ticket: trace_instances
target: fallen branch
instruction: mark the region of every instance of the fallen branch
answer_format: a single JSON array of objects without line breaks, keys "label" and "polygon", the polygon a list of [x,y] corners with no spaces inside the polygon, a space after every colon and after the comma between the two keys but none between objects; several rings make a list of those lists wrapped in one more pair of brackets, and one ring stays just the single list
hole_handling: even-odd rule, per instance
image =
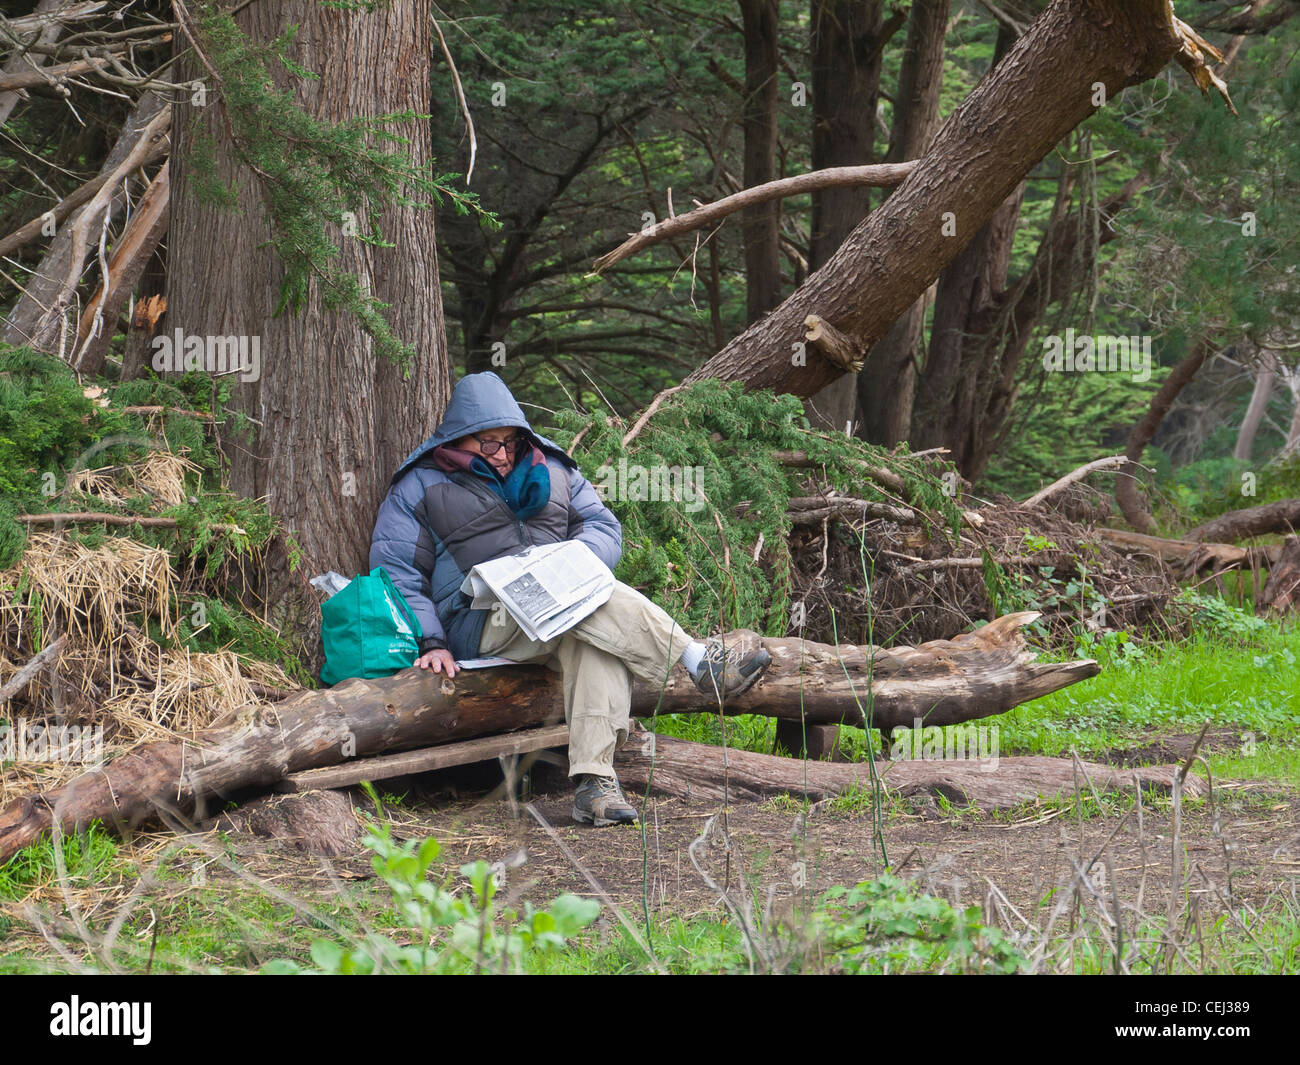
[{"label": "fallen branch", "polygon": [[1027,499],[1022,505],[1028,507],[1037,506],[1052,495],[1071,484],[1083,479],[1096,470],[1123,467],[1127,460],[1124,455],[1115,455],[1093,461],[1067,474]]},{"label": "fallen branch", "polygon": [[6,703],[23,690],[26,686],[47,663],[57,658],[66,643],[67,635],[61,635],[49,644],[11,677],[0,689],[0,705]]},{"label": "fallen branch", "polygon": [[[20,523],[31,525],[77,523],[101,523],[111,525],[139,525],[143,527],[174,528],[179,526],[178,520],[174,518],[109,513],[105,512],[64,512],[59,513],[15,515],[14,520]],[[225,523],[212,523],[207,526],[210,530],[226,532],[236,535],[247,535],[247,531],[236,525]]]},{"label": "fallen branch", "polygon": [[1187,577],[1206,569],[1216,572],[1240,568],[1263,569],[1276,564],[1281,552],[1281,545],[1269,545],[1254,547],[1240,547],[1232,544],[1163,539],[1138,533],[1112,529],[1097,529],[1095,534],[1099,540],[1123,551],[1136,554],[1143,554],[1181,568],[1181,576]]},{"label": "fallen branch", "polygon": [[597,274],[647,247],[703,227],[748,207],[821,189],[852,186],[891,187],[899,185],[916,166],[915,160],[909,162],[828,168],[764,183],[728,196],[690,212],[663,220],[634,235],[609,253],[595,260],[592,272]]}]

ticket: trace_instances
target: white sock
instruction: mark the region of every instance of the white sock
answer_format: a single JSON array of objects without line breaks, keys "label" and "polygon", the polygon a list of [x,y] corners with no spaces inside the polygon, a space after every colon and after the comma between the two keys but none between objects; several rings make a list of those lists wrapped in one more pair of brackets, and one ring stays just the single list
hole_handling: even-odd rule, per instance
[{"label": "white sock", "polygon": [[692,641],[683,652],[680,660],[692,677],[698,679],[701,664],[707,649],[706,645],[698,641]]}]

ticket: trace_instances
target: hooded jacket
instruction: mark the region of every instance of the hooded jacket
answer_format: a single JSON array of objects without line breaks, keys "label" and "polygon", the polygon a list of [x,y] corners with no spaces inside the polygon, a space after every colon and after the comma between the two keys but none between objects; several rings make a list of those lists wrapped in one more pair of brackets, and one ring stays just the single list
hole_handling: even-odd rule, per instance
[{"label": "hooded jacket", "polygon": [[[533,431],[503,380],[492,371],[464,376],[456,385],[442,421],[432,435],[406,458],[393,476],[375,523],[369,559],[371,568],[383,566],[420,621],[423,634],[419,652],[446,647],[456,659],[476,658],[483,626],[490,611],[470,609],[470,597],[459,590],[466,574],[477,563],[523,551],[527,546],[581,539],[612,572],[622,555],[622,527],[571,458],[558,445]],[[507,500],[507,484],[486,461],[444,447],[467,435],[498,427],[515,427],[526,440],[516,457],[516,468],[528,466],[526,506],[515,500],[519,513]],[[512,492],[523,476],[511,480]]]}]

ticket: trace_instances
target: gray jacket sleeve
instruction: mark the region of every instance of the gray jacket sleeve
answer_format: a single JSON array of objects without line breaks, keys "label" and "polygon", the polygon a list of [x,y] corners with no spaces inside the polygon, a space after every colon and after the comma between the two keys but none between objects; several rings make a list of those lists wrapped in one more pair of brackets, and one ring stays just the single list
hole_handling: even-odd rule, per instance
[{"label": "gray jacket sleeve", "polygon": [[622,534],[621,525],[617,518],[602,501],[595,489],[578,470],[572,468],[569,472],[570,484],[570,518],[567,538],[583,541],[612,572],[621,558],[622,546]]}]

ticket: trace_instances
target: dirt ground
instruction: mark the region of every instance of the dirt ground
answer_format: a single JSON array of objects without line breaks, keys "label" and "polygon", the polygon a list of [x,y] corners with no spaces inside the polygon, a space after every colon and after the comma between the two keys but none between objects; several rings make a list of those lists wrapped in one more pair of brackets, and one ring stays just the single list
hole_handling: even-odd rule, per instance
[{"label": "dirt ground", "polygon": [[[1163,914],[1171,882],[1174,818],[1170,797],[1145,798],[1139,806],[1132,794],[1030,805],[996,814],[942,807],[927,798],[885,801],[881,808],[882,855],[870,802],[821,801],[807,809],[795,798],[724,804],[651,796],[646,802],[643,826],[589,827],[571,821],[571,789],[557,771],[535,774],[531,802],[510,804],[491,784],[496,771],[485,768],[448,790],[444,778],[406,778],[381,788],[381,795],[402,800],[384,809],[397,838],[434,836],[443,844],[442,861],[450,867],[479,858],[503,864],[511,893],[542,904],[563,891],[597,897],[640,915],[644,901],[654,913],[720,917],[726,910],[717,888],[748,889],[757,906],[814,895],[834,885],[848,886],[879,874],[888,865],[927,890],[961,904],[980,904],[990,916],[1013,908],[1028,918],[1058,886],[1070,886],[1080,865],[1089,869],[1089,882],[1107,901]],[[1179,817],[1179,849],[1185,851],[1189,895],[1212,913],[1231,905],[1262,906],[1280,891],[1291,897],[1300,871],[1300,797],[1259,782],[1217,784],[1213,800],[1186,802]],[[251,867],[289,860],[307,880],[318,880],[322,859],[295,851],[293,844],[236,834],[229,839]],[[365,853],[330,860],[351,878],[371,876]],[[1164,762],[1190,750],[1194,737],[1172,736],[1155,745]],[[1110,755],[1121,765],[1154,760],[1121,750]],[[357,810],[375,811],[371,800],[353,791]]]},{"label": "dirt ground", "polygon": [[[382,782],[382,812],[361,789],[323,794],[342,816],[343,853],[329,859],[305,851],[299,838],[272,839],[238,827],[245,810],[301,801],[302,796],[276,796],[237,809],[221,826],[182,840],[169,833],[147,833],[125,843],[118,855],[142,867],[180,842],[186,848],[169,861],[180,873],[153,899],[183,900],[191,867],[203,869],[200,883],[238,897],[270,891],[315,907],[339,902],[343,889],[387,906],[389,896],[360,843],[362,822],[378,813],[397,839],[436,837],[442,845],[439,868],[452,871],[477,858],[501,864],[506,900],[546,905],[563,891],[596,898],[606,904],[597,928],[613,929],[621,914],[638,927],[647,908],[652,917],[721,918],[728,912],[723,887],[734,904],[750,898],[757,913],[802,910],[826,889],[872,878],[889,866],[920,888],[961,905],[980,905],[986,921],[1014,933],[1073,923],[1077,913],[1103,924],[1120,908],[1130,928],[1138,915],[1164,918],[1175,868],[1182,874],[1177,920],[1189,943],[1205,921],[1227,912],[1266,911],[1284,899],[1294,914],[1300,865],[1300,795],[1265,782],[1216,782],[1212,799],[1184,802],[1176,818],[1170,797],[1113,794],[1031,804],[998,813],[949,807],[928,797],[884,798],[877,818],[867,794],[805,805],[793,798],[727,804],[651,796],[646,802],[643,824],[598,829],[571,821],[571,786],[558,768],[535,766],[524,801],[508,801],[495,764]],[[76,894],[89,921],[105,921],[138,890],[136,876],[114,874],[111,883],[81,886]],[[1195,737],[1164,735],[1140,749],[1108,752],[1116,764],[1170,762],[1188,756]],[[10,906],[8,952],[56,960],[23,916],[26,904]],[[76,941],[76,930],[59,914],[66,899],[53,882],[30,899],[47,915],[50,933]]]}]

